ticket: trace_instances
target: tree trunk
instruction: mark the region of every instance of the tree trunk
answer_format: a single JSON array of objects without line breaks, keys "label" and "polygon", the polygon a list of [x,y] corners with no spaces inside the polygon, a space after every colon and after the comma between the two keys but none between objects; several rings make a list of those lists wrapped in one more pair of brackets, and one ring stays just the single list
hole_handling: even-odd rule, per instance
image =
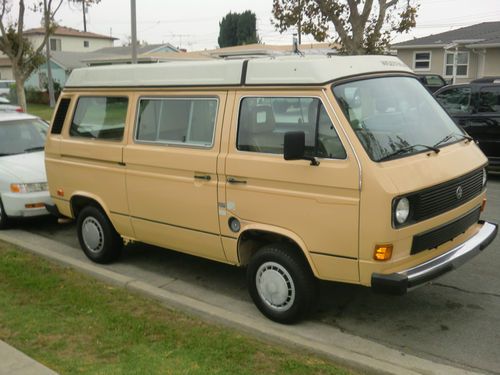
[{"label": "tree trunk", "polygon": [[25,80],[21,75],[15,64],[13,64],[12,67],[13,74],[15,81],[16,86],[17,104],[22,107],[26,113],[27,107],[25,91]]}]

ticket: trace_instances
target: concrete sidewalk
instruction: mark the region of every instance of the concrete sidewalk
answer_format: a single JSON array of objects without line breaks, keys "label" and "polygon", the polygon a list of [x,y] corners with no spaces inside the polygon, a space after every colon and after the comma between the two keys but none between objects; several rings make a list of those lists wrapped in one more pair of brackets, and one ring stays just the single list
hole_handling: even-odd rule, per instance
[{"label": "concrete sidewalk", "polygon": [[9,345],[2,341],[0,341],[0,375],[56,375],[58,374],[36,361]]}]

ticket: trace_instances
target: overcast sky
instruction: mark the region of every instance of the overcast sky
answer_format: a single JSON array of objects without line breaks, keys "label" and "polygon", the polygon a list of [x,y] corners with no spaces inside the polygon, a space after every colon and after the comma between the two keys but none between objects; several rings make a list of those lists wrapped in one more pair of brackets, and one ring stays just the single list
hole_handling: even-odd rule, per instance
[{"label": "overcast sky", "polygon": [[[149,44],[167,42],[190,51],[216,48],[220,21],[228,12],[241,12],[249,9],[257,15],[257,32],[265,44],[284,44],[291,43],[293,30],[280,35],[271,24],[272,0],[136,0],[137,8],[137,31],[139,40],[148,42]],[[417,27],[409,33],[396,37],[395,42],[442,32],[478,23],[490,21],[500,21],[500,0],[419,0],[420,6],[417,21]],[[118,38],[114,45],[121,45],[130,37],[130,0],[102,0],[101,3],[90,8],[87,15],[87,30],[93,32],[112,36]],[[70,5],[65,1],[56,18],[60,25],[83,30],[83,20],[81,6]],[[32,14],[27,14],[26,28],[39,27],[41,18]],[[302,42],[314,42],[312,37],[303,35]]]}]

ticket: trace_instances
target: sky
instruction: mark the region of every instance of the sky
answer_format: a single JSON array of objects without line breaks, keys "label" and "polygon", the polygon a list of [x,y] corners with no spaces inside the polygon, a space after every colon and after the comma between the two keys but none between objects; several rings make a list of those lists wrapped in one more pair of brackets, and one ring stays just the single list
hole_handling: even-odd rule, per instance
[{"label": "sky", "polygon": [[[137,39],[152,44],[167,42],[190,51],[216,48],[220,21],[229,12],[240,12],[250,10],[257,15],[257,31],[263,43],[270,44],[292,44],[294,29],[281,34],[272,26],[272,0],[136,0],[137,14]],[[414,0],[420,4],[417,21],[417,27],[411,30],[409,34],[400,35],[394,38],[394,42],[399,42],[417,37],[421,37],[487,21],[500,21],[500,0]],[[87,31],[112,36],[118,39],[114,45],[123,45],[130,37],[130,0],[102,0],[100,3],[89,8],[87,15]],[[81,5],[72,5],[69,1],[65,0],[55,18],[60,25],[83,30],[83,19]],[[33,14],[26,14],[26,28],[40,27],[40,16]],[[315,40],[310,36],[302,35],[302,43],[311,43]]]}]

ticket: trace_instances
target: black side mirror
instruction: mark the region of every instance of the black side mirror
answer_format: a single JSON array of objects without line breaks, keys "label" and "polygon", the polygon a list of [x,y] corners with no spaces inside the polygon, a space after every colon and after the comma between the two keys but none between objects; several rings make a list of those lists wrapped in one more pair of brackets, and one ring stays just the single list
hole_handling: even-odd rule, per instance
[{"label": "black side mirror", "polygon": [[284,138],[284,160],[307,160],[311,161],[311,165],[316,166],[320,164],[318,160],[314,157],[305,156],[305,133],[302,131],[294,131],[285,133]]}]

